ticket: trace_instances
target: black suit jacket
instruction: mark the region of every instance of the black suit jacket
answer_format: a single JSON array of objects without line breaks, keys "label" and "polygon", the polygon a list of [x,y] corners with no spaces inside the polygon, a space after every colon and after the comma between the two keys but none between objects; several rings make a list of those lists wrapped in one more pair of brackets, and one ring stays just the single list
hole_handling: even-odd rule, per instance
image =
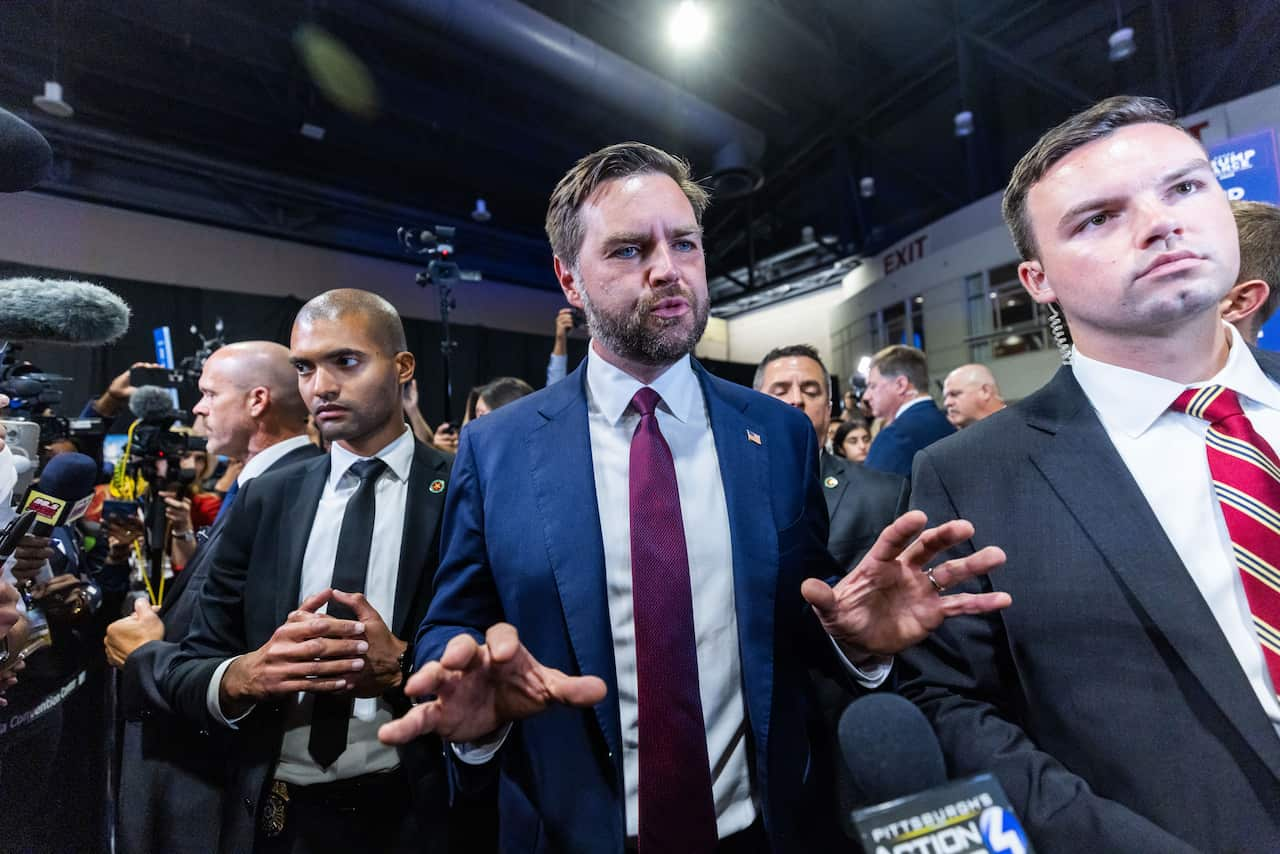
[{"label": "black suit jacket", "polygon": [[[121,743],[117,844],[122,854],[189,852],[200,854],[214,849],[220,830],[226,744],[176,716],[158,689],[158,677],[167,669],[200,606],[200,592],[212,562],[211,558],[230,511],[209,528],[208,536],[167,591],[159,613],[164,625],[164,639],[142,645],[126,659],[119,685],[120,708],[124,721]],[[265,475],[324,454],[316,445],[308,444],[290,451],[266,470]]]},{"label": "black suit jacket", "polygon": [[[161,693],[176,711],[196,726],[232,740],[221,850],[233,852],[251,850],[258,811],[280,751],[284,719],[281,704],[260,704],[232,733],[208,715],[205,694],[215,669],[226,658],[261,647],[298,604],[303,559],[319,501],[331,466],[327,456],[254,479],[242,488],[226,520],[192,625],[160,682]],[[417,443],[411,470],[394,614],[383,615],[395,636],[408,640],[427,612],[438,557],[440,520],[446,491],[431,492],[432,481],[447,481],[451,461],[438,451]],[[401,836],[421,840],[421,851],[445,851],[447,788],[440,742],[429,736],[400,749],[401,763],[410,781],[412,804],[404,819]],[[386,696],[399,711],[408,707],[402,693]]]},{"label": "black suit jacket", "polygon": [[[939,734],[953,778],[987,770],[996,773],[1038,852],[1271,852],[1280,847],[1280,742],[1216,621],[1068,367],[1062,368],[1046,388],[917,455],[912,501],[935,521],[959,517],[972,521],[977,533],[961,552],[995,544],[1007,551],[1007,565],[969,589],[1008,591],[1014,603],[999,615],[951,618],[923,644],[899,657],[900,690],[922,708]],[[1272,379],[1280,378],[1280,357],[1258,352],[1258,361]],[[1170,460],[1170,465],[1202,464],[1202,460]]]},{"label": "black suit jacket", "polygon": [[894,474],[869,469],[840,457],[823,452],[821,456],[820,472],[829,520],[828,549],[843,572],[848,572],[867,552],[880,534],[896,517],[900,504],[905,506],[908,493],[906,480]]}]

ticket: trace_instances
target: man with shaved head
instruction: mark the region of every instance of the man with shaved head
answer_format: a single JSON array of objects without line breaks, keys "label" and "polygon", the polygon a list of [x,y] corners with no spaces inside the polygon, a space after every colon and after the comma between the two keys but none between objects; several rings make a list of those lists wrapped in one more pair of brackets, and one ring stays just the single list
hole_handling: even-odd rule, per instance
[{"label": "man with shaved head", "polygon": [[944,408],[947,420],[959,430],[992,415],[1006,406],[994,377],[990,370],[983,364],[965,364],[953,370],[944,381]]},{"label": "man with shaved head", "polygon": [[[228,515],[191,629],[162,679],[162,694],[187,720],[225,743],[231,769],[226,788],[235,807],[224,812],[220,837],[202,850],[287,852],[445,850],[448,794],[439,740],[424,740],[399,750],[379,743],[376,729],[409,709],[401,686],[408,666],[407,643],[430,601],[450,458],[416,442],[404,419],[401,390],[414,376],[415,362],[396,309],[380,296],[352,288],[325,292],[304,305],[294,321],[288,355],[295,390],[331,451],[303,464],[246,483]],[[213,404],[209,438],[235,429],[217,421]]]},{"label": "man with shaved head", "polygon": [[[224,756],[198,729],[178,718],[157,692],[156,677],[168,666],[200,603],[201,590],[226,521],[226,511],[234,505],[240,487],[256,477],[320,455],[306,435],[307,409],[298,391],[297,375],[285,346],[269,341],[244,341],[221,347],[206,360],[198,386],[202,397],[192,411],[204,418],[209,452],[243,460],[244,468],[224,499],[222,513],[201,541],[192,535],[186,567],[169,586],[158,611],[139,599],[133,614],[109,625],[105,642],[109,661],[123,671],[121,703],[126,720],[123,743],[118,841],[121,852],[208,850],[216,843],[221,811]],[[189,501],[186,528],[190,532]]]}]

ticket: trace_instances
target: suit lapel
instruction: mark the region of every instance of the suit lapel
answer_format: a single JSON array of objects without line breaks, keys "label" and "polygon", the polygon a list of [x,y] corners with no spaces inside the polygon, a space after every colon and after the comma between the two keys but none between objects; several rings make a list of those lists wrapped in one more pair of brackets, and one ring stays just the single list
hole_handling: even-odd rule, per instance
[{"label": "suit lapel", "polygon": [[284,527],[281,533],[280,553],[281,560],[277,570],[283,574],[277,577],[276,624],[282,624],[289,614],[299,603],[303,560],[320,501],[330,470],[330,457],[326,454],[324,459],[297,468],[292,477],[290,487],[283,493],[291,496],[293,505],[299,510],[295,523]]},{"label": "suit lapel", "polygon": [[[760,739],[760,755],[767,755],[767,737],[773,697],[774,626],[777,577],[777,530],[770,506],[768,476],[768,433],[745,409],[732,405],[718,394],[713,379],[696,360],[693,364],[704,393],[724,490],[731,537],[735,611],[746,700],[755,735]],[[759,444],[748,436],[758,437]]]},{"label": "suit lapel", "polygon": [[585,359],[579,368],[554,387],[539,411],[545,422],[528,433],[526,444],[538,510],[542,518],[550,563],[563,609],[565,623],[580,672],[601,677],[608,687],[608,698],[593,708],[614,763],[617,780],[621,780],[621,738],[616,675],[603,548],[590,441],[585,384]]},{"label": "suit lapel", "polygon": [[1148,503],[1069,370],[1064,368],[1053,380],[1045,401],[1051,411],[1031,412],[1028,422],[1055,435],[1030,458],[1104,557],[1114,573],[1223,712],[1276,776],[1280,778],[1280,747],[1273,728],[1199,590],[1160,525]]},{"label": "suit lapel", "polygon": [[[848,479],[844,476],[844,472],[830,454],[824,452],[820,455],[821,463],[821,474],[823,485],[823,493],[826,503],[829,519],[834,519],[841,501],[844,497],[848,487]],[[834,479],[835,485],[831,487],[829,479]]]},{"label": "suit lapel", "polygon": [[430,552],[443,508],[445,489],[430,490],[431,484],[438,480],[442,485],[448,482],[445,459],[415,442],[415,451],[409,479],[399,570],[396,587],[394,612],[390,628],[397,637],[406,637],[406,629],[412,633],[416,626],[408,627],[404,625],[414,602],[429,597],[435,562]]}]

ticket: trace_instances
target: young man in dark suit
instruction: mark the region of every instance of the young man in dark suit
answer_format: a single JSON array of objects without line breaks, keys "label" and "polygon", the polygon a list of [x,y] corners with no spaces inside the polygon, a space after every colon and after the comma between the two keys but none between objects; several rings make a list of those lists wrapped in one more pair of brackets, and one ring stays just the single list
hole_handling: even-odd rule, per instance
[{"label": "young man in dark suit", "polygon": [[[817,477],[818,443],[811,421],[776,400],[711,376],[690,356],[710,313],[699,218],[707,196],[689,177],[687,163],[649,146],[631,142],[597,151],[574,166],[554,191],[546,220],[559,280],[569,302],[586,312],[593,342],[587,359],[566,379],[472,423],[463,431],[446,518],[436,596],[417,641],[418,672],[407,687],[414,696],[435,695],[381,732],[396,744],[433,731],[450,740],[456,764],[500,763],[500,828],[503,851],[618,852],[633,844],[643,851],[813,851],[838,841],[827,771],[833,755],[814,724],[806,677],[811,664],[876,685],[888,668],[882,657],[916,640],[950,613],[1004,606],[1005,596],[942,601],[918,566],[928,553],[970,536],[963,522],[924,534],[920,514],[907,515],[890,527],[858,568],[832,588],[820,579],[839,574],[826,551],[826,514]],[[995,549],[943,569],[941,582],[986,571],[1001,559]]]},{"label": "young man in dark suit", "polygon": [[929,395],[926,355],[918,349],[901,345],[893,345],[882,350],[873,357],[869,368],[864,396],[874,416],[883,421],[883,426],[873,440],[864,464],[868,468],[897,474],[905,478],[911,478],[913,459],[919,450],[956,431]]},{"label": "young man in dark suit", "polygon": [[1038,852],[1115,852],[1271,851],[1280,839],[1280,669],[1277,526],[1280,431],[1280,359],[1250,347],[1219,315],[1220,302],[1235,280],[1240,257],[1231,209],[1201,143],[1176,124],[1173,112],[1153,98],[1117,97],[1099,103],[1048,132],[1017,165],[1005,193],[1004,213],[1022,257],[1020,280],[1036,302],[1060,304],[1075,342],[1071,359],[1042,390],[918,455],[912,499],[933,521],[964,516],[977,531],[952,557],[997,541],[1009,555],[1005,569],[959,588],[968,592],[1007,591],[1017,604],[1002,614],[954,619],[900,659],[902,690],[932,719],[955,777],[990,770],[1000,779]]},{"label": "young man in dark suit", "polygon": [[331,452],[324,457],[246,483],[225,524],[193,625],[160,685],[166,699],[196,725],[222,732],[230,742],[229,803],[220,845],[225,851],[444,850],[447,843],[446,787],[439,744],[427,740],[396,751],[377,742],[376,727],[405,712],[406,639],[422,618],[430,600],[449,463],[440,452],[415,443],[404,421],[400,392],[415,370],[398,315],[386,300],[365,291],[337,289],[307,302],[295,320],[290,348],[301,394]]},{"label": "young man in dark suit", "polygon": [[[230,508],[243,485],[260,475],[323,455],[306,435],[307,408],[298,392],[297,376],[285,347],[274,342],[248,341],[223,346],[207,359],[198,385],[202,396],[192,412],[204,418],[209,454],[223,454],[246,462],[243,470],[223,501],[224,507],[166,593],[158,610],[139,598],[134,614],[108,625],[105,641],[108,662],[121,669],[120,706],[125,721],[121,752],[121,773],[116,840],[121,852],[203,852],[215,849],[221,825],[224,744],[174,714],[157,689],[157,679],[167,668],[200,605],[200,594]],[[186,508],[186,531],[190,531],[189,503]]]}]

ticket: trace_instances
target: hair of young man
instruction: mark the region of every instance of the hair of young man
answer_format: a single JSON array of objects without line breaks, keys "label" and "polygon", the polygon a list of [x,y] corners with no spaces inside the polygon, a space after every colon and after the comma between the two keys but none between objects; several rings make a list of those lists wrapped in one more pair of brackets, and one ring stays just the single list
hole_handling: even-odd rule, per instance
[{"label": "hair of young man", "polygon": [[331,321],[358,316],[364,321],[364,326],[374,343],[384,355],[391,357],[408,350],[407,341],[402,321],[394,306],[384,298],[371,292],[350,288],[331,290],[316,296],[304,305],[298,313],[295,323],[305,323],[320,319]]},{"label": "hair of young man", "polygon": [[926,354],[919,349],[903,345],[891,345],[876,353],[872,359],[870,368],[877,370],[883,378],[889,379],[900,376],[906,377],[911,386],[922,394],[928,394],[928,374]]},{"label": "hair of young man", "polygon": [[513,377],[498,377],[478,389],[477,398],[483,401],[490,411],[497,409],[534,392],[533,388],[523,380]]},{"label": "hair of young man", "polygon": [[582,158],[560,179],[550,198],[545,224],[545,229],[555,256],[570,269],[576,269],[585,233],[580,214],[583,206],[604,183],[641,174],[665,174],[676,182],[692,206],[697,224],[701,224],[703,213],[709,203],[709,192],[692,179],[688,162],[653,146],[637,142],[627,142],[606,147]]},{"label": "hair of young man", "polygon": [[1154,123],[1185,130],[1177,122],[1174,112],[1163,102],[1155,98],[1135,96],[1115,96],[1106,99],[1072,116],[1043,135],[1021,159],[1014,168],[1003,195],[1002,212],[1016,247],[1023,260],[1033,260],[1038,253],[1027,210],[1027,201],[1030,190],[1056,164],[1071,153],[1087,144],[1107,136],[1121,128],[1139,124]]},{"label": "hair of young man", "polygon": [[1239,234],[1240,258],[1240,271],[1235,284],[1253,280],[1263,280],[1270,288],[1270,292],[1264,304],[1255,314],[1252,319],[1259,329],[1271,316],[1280,302],[1280,207],[1256,201],[1232,201],[1231,206]]},{"label": "hair of young man", "polygon": [[771,362],[788,357],[802,357],[810,359],[817,363],[821,370],[829,398],[831,394],[831,377],[816,348],[807,344],[795,344],[775,348],[767,353],[759,364],[754,375],[753,388],[758,391],[762,390],[766,368]]}]

